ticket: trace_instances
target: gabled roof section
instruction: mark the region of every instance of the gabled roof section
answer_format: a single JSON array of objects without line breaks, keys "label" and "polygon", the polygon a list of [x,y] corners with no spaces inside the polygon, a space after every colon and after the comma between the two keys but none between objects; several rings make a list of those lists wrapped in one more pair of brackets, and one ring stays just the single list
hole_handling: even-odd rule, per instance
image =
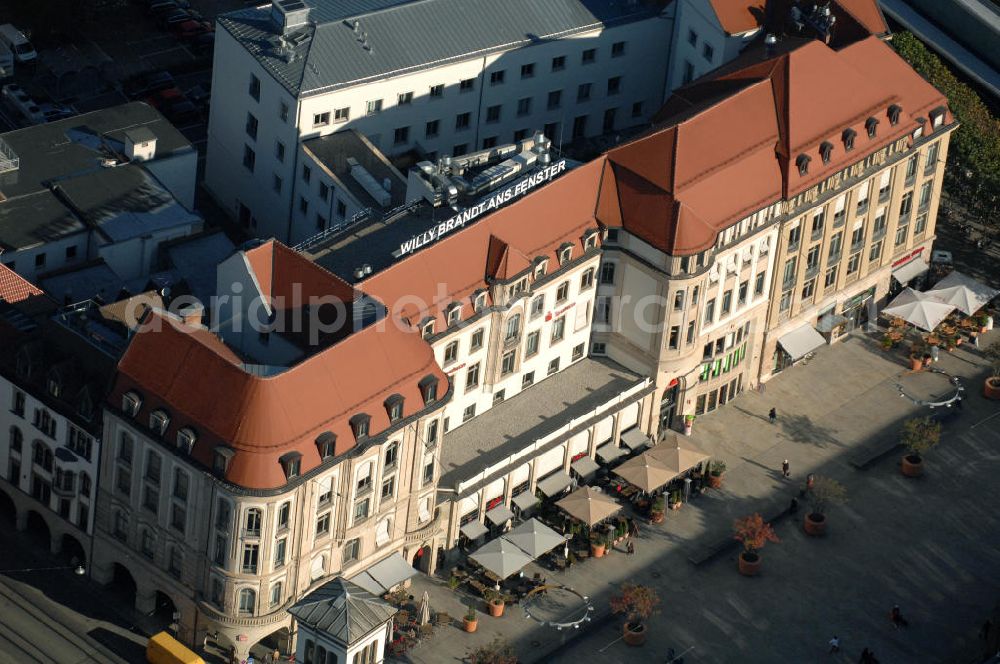
[{"label": "gabled roof section", "polygon": [[22,277],[2,263],[0,263],[0,300],[12,304],[20,302],[34,296],[41,296],[45,293],[33,284]]},{"label": "gabled roof section", "polygon": [[491,235],[489,239],[486,270],[486,276],[488,280],[506,281],[512,277],[525,271],[531,267],[531,263],[525,256],[498,237]]},{"label": "gabled roof section", "polygon": [[299,623],[319,632],[323,632],[346,646],[352,645],[365,636],[390,621],[397,611],[394,607],[355,584],[339,577],[308,594],[287,610]]},{"label": "gabled roof section", "polygon": [[295,251],[272,239],[243,253],[261,289],[261,293],[271,303],[282,309],[296,308],[308,303],[309,299],[333,296],[346,303],[353,302],[356,294],[352,286],[315,263],[306,259]]},{"label": "gabled roof section", "polygon": [[730,35],[736,35],[756,30],[764,24],[765,10],[765,0],[710,0],[710,4],[723,30]]}]

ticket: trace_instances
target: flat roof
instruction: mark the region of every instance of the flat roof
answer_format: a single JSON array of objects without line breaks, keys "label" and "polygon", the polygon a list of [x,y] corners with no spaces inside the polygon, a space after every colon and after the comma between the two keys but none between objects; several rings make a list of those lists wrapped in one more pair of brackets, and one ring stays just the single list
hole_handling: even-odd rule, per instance
[{"label": "flat roof", "polygon": [[581,360],[564,370],[543,380],[446,434],[441,457],[442,474],[439,485],[450,487],[511,455],[569,422],[594,410],[645,378],[608,359],[589,357]]},{"label": "flat roof", "polygon": [[40,245],[86,231],[86,226],[50,191],[45,189],[10,200],[0,202],[0,247],[7,251],[18,251]]},{"label": "flat roof", "polygon": [[[310,11],[310,23],[290,30],[283,46],[271,17],[271,5],[239,10],[220,16],[217,21],[294,96],[305,96],[395,75],[435,67],[471,56],[481,57],[487,53],[508,50],[550,39],[559,39],[612,24],[636,21],[657,14],[660,5],[646,0],[633,3],[617,0],[358,0],[343,2],[304,0]],[[357,19],[358,33],[353,29]]]},{"label": "flat roof", "polygon": [[388,179],[391,185],[389,193],[391,200],[387,208],[401,205],[406,198],[406,179],[367,138],[353,128],[301,142],[302,147],[327,169],[336,181],[365,207],[383,208],[352,175],[347,160],[354,159],[372,175],[379,184]]}]

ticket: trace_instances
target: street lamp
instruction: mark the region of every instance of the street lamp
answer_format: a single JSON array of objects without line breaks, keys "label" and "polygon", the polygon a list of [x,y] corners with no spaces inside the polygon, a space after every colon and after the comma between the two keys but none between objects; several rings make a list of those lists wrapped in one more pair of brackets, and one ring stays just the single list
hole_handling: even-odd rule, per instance
[{"label": "street lamp", "polygon": [[86,568],[82,565],[78,565],[74,566],[66,566],[46,567],[34,568],[8,569],[0,570],[0,573],[16,573],[31,572],[46,571],[69,570],[73,570],[73,573],[78,576],[82,576],[86,574]]}]

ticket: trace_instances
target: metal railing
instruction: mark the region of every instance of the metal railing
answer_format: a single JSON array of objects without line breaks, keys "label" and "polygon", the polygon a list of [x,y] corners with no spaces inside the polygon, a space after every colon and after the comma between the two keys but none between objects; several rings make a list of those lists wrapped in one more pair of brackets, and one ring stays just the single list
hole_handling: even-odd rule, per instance
[{"label": "metal railing", "polygon": [[0,173],[18,170],[19,166],[19,158],[12,148],[0,137]]}]

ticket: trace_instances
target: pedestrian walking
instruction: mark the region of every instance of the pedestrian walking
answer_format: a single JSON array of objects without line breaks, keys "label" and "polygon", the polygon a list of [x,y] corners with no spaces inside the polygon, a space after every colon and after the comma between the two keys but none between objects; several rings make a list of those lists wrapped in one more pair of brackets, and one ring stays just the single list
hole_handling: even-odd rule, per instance
[{"label": "pedestrian walking", "polygon": [[273,664],[277,664],[279,662],[280,658],[280,653],[278,649],[276,648],[272,653],[271,657]]},{"label": "pedestrian walking", "polygon": [[866,647],[861,653],[859,661],[859,664],[870,664],[871,660],[871,651]]},{"label": "pedestrian walking", "polygon": [[772,407],[769,412],[768,417],[769,417],[769,421],[772,425],[776,423],[777,415],[776,408]]},{"label": "pedestrian walking", "polygon": [[806,481],[806,489],[810,491],[813,487],[815,482],[815,475],[812,473],[808,473]]},{"label": "pedestrian walking", "polygon": [[798,500],[793,496],[790,503],[788,510],[789,514],[793,514],[797,513],[798,508],[799,504]]},{"label": "pedestrian walking", "polygon": [[829,644],[830,648],[829,653],[830,654],[836,653],[840,651],[840,642],[838,637],[839,636],[835,635],[830,639]]},{"label": "pedestrian walking", "polygon": [[908,627],[908,621],[904,618],[898,605],[894,605],[891,610],[890,614],[891,620],[895,628],[898,629],[901,627]]},{"label": "pedestrian walking", "polygon": [[635,546],[633,541],[629,540],[627,544],[627,546],[626,551],[628,556],[630,556],[634,555],[635,551]]},{"label": "pedestrian walking", "polygon": [[209,643],[209,640],[210,636],[208,632],[206,632],[203,638],[203,651],[207,651]]},{"label": "pedestrian walking", "polygon": [[781,467],[782,471],[783,477],[788,478],[790,477],[790,466],[789,462],[786,458],[782,463]]}]

